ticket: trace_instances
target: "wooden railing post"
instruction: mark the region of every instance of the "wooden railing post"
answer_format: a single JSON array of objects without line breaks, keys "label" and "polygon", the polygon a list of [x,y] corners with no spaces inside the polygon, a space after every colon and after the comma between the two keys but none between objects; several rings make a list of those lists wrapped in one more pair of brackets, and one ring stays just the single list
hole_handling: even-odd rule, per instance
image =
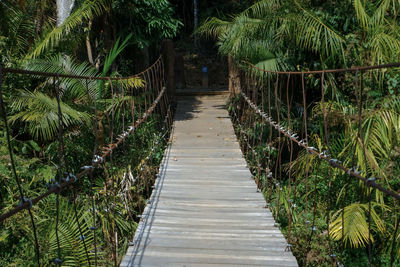
[{"label": "wooden railing post", "polygon": [[239,92],[234,83],[232,80],[234,80],[236,84],[236,85],[240,86],[241,85],[240,83],[239,70],[234,61],[233,57],[230,55],[228,55],[228,61],[229,73],[228,77],[229,81],[229,91],[230,95],[237,95]]},{"label": "wooden railing post", "polygon": [[175,54],[173,41],[171,39],[167,39],[162,42],[162,53],[164,62],[166,79],[166,85],[168,94],[170,97],[174,97],[175,93],[175,73],[174,69],[175,61]]}]

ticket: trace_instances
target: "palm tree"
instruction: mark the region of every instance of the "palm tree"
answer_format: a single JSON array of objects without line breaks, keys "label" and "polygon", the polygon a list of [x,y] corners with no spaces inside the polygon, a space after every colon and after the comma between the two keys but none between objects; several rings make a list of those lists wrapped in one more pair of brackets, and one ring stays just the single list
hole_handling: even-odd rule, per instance
[{"label": "palm tree", "polygon": [[[33,137],[44,140],[52,140],[56,137],[58,130],[58,117],[57,102],[52,91],[53,86],[58,86],[60,90],[61,107],[63,114],[63,119],[64,127],[69,128],[83,124],[90,125],[92,121],[90,112],[87,108],[89,93],[90,99],[96,99],[99,105],[106,103],[111,105],[112,101],[105,101],[106,97],[110,96],[109,89],[111,85],[105,86],[104,81],[89,81],[80,79],[68,78],[60,78],[56,80],[52,77],[45,80],[35,91],[19,90],[19,95],[13,102],[11,106],[15,114],[9,118],[11,123],[19,121],[27,124],[28,130]],[[111,66],[117,57],[128,44],[131,34],[121,44],[119,38],[114,46],[106,57],[102,72],[100,75],[97,70],[86,62],[82,63],[78,63],[69,56],[59,54],[55,56],[42,59],[29,60],[25,67],[29,70],[62,74],[67,74],[75,76],[86,76],[95,77],[116,76],[117,72],[110,73]],[[138,77],[132,77],[132,78],[119,81],[125,86],[136,88],[144,85],[144,81]],[[129,98],[124,97],[122,101],[129,101]],[[103,114],[98,114],[99,118],[103,118]],[[112,107],[104,107],[105,111]],[[122,105],[116,101],[115,105]]]},{"label": "palm tree", "polygon": [[235,16],[229,21],[225,21],[215,18],[208,19],[198,30],[202,34],[218,38],[219,49],[221,53],[231,55],[237,60],[251,60],[255,64],[268,60],[266,64],[259,65],[271,70],[278,68],[282,69],[286,66],[278,63],[286,61],[297,53],[306,53],[315,55],[323,66],[342,67],[351,64],[379,64],[399,59],[400,43],[399,27],[395,21],[398,3],[391,0],[384,0],[364,8],[366,1],[354,0],[353,4],[354,12],[357,16],[357,25],[353,25],[357,31],[347,32],[335,28],[329,21],[331,14],[311,5],[308,1],[290,0],[263,0],[256,3],[240,14]]},{"label": "palm tree", "polygon": [[36,41],[34,46],[32,50],[26,55],[25,59],[30,59],[35,58],[41,55],[46,50],[54,47],[66,36],[75,28],[82,24],[85,20],[89,21],[95,17],[103,13],[109,0],[88,0],[83,2],[81,6],[76,9],[61,25],[57,26],[53,26],[52,24],[48,24],[44,33],[40,39]]}]

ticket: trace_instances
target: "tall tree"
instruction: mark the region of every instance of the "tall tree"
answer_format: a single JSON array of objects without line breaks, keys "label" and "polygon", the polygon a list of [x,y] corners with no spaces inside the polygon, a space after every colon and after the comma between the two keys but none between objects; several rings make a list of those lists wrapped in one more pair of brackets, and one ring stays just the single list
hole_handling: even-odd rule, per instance
[{"label": "tall tree", "polygon": [[73,8],[75,0],[57,0],[57,26],[61,26],[64,22],[69,16]]}]

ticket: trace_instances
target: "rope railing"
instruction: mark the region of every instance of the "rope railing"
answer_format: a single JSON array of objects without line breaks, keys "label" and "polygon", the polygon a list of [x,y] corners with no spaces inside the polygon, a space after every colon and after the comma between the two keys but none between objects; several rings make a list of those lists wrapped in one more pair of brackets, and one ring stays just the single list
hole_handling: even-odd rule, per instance
[{"label": "rope railing", "polygon": [[[172,111],[168,94],[165,85],[164,64],[161,55],[151,66],[142,72],[128,77],[101,77],[81,76],[5,68],[0,70],[0,94],[1,114],[4,122],[12,171],[19,190],[20,204],[0,214],[0,223],[18,213],[27,210],[30,216],[36,251],[36,262],[38,266],[45,265],[41,261],[41,250],[37,229],[33,215],[34,208],[42,200],[56,193],[55,231],[57,242],[57,256],[53,259],[54,264],[59,265],[63,264],[63,254],[59,235],[60,205],[61,192],[72,190],[71,200],[73,207],[75,220],[80,235],[79,239],[85,249],[86,261],[79,264],[99,265],[101,255],[98,250],[98,245],[99,223],[98,205],[101,200],[94,192],[95,177],[101,177],[104,181],[104,190],[111,196],[113,203],[103,203],[113,214],[108,213],[107,218],[111,231],[108,238],[112,244],[110,248],[114,265],[118,266],[118,232],[115,219],[117,213],[116,202],[118,198],[129,199],[139,202],[142,194],[147,195],[149,186],[155,180],[158,161],[155,157],[154,153],[163,149],[172,126]],[[16,168],[11,140],[12,131],[10,130],[7,115],[6,104],[3,97],[4,93],[2,89],[8,75],[17,75],[30,76],[34,79],[53,78],[52,95],[57,101],[58,130],[58,151],[57,176],[48,184],[48,189],[39,193],[36,197],[29,199],[23,189]],[[83,110],[90,102],[93,121],[93,157],[90,163],[81,167],[78,172],[76,165],[65,153],[65,132],[69,130],[62,119],[64,115],[60,89],[61,85],[64,91],[68,89],[68,84],[65,79],[85,80],[87,96],[84,100],[80,99]],[[87,244],[85,236],[86,231],[77,213],[77,191],[82,190],[83,180],[86,176],[89,181],[90,186],[84,190],[89,190],[89,194],[92,223],[90,227],[92,244]],[[143,178],[140,185],[136,185],[136,192],[124,191],[119,193],[117,186],[123,181],[120,170],[121,166],[125,171],[123,177],[135,175]],[[141,79],[143,85],[132,85],[123,81],[132,79]],[[149,144],[149,150],[143,159],[139,154],[131,155],[135,152],[145,151]],[[129,218],[133,220],[138,217],[134,213],[141,214],[140,210],[133,212],[129,210]],[[98,94],[100,86],[106,86],[104,94]],[[97,85],[96,81],[108,82],[107,85]],[[125,203],[125,207],[129,208],[133,203]],[[80,199],[85,199],[88,195],[80,195]],[[94,89],[98,93],[91,93]],[[150,133],[154,131],[154,136]],[[124,166],[119,162],[124,162]],[[129,118],[130,122],[126,123]]]},{"label": "rope railing", "polygon": [[154,63],[143,71],[134,75],[129,76],[125,77],[115,77],[107,76],[103,77],[97,76],[93,76],[75,75],[59,73],[49,72],[34,71],[22,69],[8,68],[2,68],[2,73],[5,74],[9,73],[12,74],[18,74],[36,76],[44,77],[65,78],[69,78],[83,80],[88,80],[93,81],[97,80],[104,81],[116,81],[127,80],[141,76],[147,73],[158,65],[163,65],[162,60],[162,56],[160,56]]},{"label": "rope railing", "polygon": [[373,66],[354,67],[350,68],[336,69],[317,70],[301,71],[280,71],[266,70],[258,67],[251,63],[247,61],[243,61],[244,64],[246,64],[252,68],[259,71],[266,73],[274,74],[293,75],[317,74],[332,73],[356,72],[375,70],[389,69],[397,67],[400,67],[400,62],[398,63],[394,63],[384,64]]},{"label": "rope railing", "polygon": [[[379,171],[374,171],[371,161],[369,152],[366,147],[365,134],[363,130],[365,117],[370,113],[365,112],[366,108],[365,80],[369,78],[371,88],[371,76],[363,77],[365,72],[379,70],[390,70],[400,67],[400,63],[395,63],[369,67],[358,67],[347,69],[293,72],[263,70],[246,61],[242,70],[241,68],[237,77],[230,77],[236,93],[231,98],[231,113],[239,140],[257,184],[266,194],[268,207],[272,208],[277,221],[276,226],[284,222],[288,241],[287,250],[291,250],[294,244],[293,235],[294,229],[302,226],[305,230],[302,235],[306,245],[295,249],[302,256],[303,266],[308,264],[307,254],[317,232],[321,233],[316,225],[317,217],[326,219],[327,242],[329,249],[329,256],[335,265],[342,266],[340,257],[335,254],[332,246],[331,211],[333,194],[332,189],[333,177],[348,176],[342,197],[346,194],[351,177],[358,179],[363,185],[361,203],[367,202],[368,225],[367,250],[369,263],[372,267],[373,241],[371,230],[372,220],[372,189],[376,190],[394,202],[400,200],[400,194],[390,188],[390,185],[378,177]],[[328,78],[340,78],[343,84],[349,73],[354,73],[353,79],[344,86],[354,91],[355,99],[349,101],[356,106],[356,114],[350,116],[348,127],[355,132],[346,151],[336,151],[331,144],[334,137],[330,124],[335,123],[335,128],[339,122],[332,122],[333,103],[326,100],[328,88],[338,90],[327,81],[327,75],[336,75]],[[344,248],[346,198],[341,203],[341,241]],[[327,192],[324,200],[319,192],[318,179],[322,179],[325,173]],[[311,120],[309,115],[311,108],[317,108],[316,113],[322,113],[321,123]],[[321,204],[317,198],[325,202],[326,213],[316,208]],[[301,196],[298,188],[301,175],[302,181]],[[304,220],[299,227],[298,216]],[[393,261],[395,251],[392,247],[391,257]],[[392,236],[394,245],[396,233]],[[351,160],[346,159],[346,155],[350,156]],[[316,83],[320,84],[318,96],[318,87]],[[298,210],[301,205],[303,211]],[[312,95],[306,94],[312,91]],[[286,174],[282,171],[286,168]],[[282,207],[286,212],[282,213]]]}]

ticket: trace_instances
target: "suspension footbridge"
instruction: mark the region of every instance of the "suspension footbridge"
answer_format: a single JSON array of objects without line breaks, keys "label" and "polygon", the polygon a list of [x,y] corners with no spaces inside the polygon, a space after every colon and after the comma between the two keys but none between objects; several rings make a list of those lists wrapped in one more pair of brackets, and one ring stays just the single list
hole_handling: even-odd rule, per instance
[{"label": "suspension footbridge", "polygon": [[[247,63],[230,79],[231,89],[229,97],[216,94],[178,97],[176,113],[172,104],[175,98],[165,80],[169,79],[161,56],[154,64],[141,73],[128,77],[77,76],[66,73],[50,73],[16,69],[0,69],[0,99],[2,117],[6,132],[12,178],[18,186],[18,198],[14,206],[0,214],[0,223],[25,211],[29,218],[36,255],[31,261],[44,266],[42,237],[38,236],[37,229],[40,225],[33,216],[45,200],[54,195],[54,254],[50,261],[56,265],[104,265],[104,258],[112,258],[114,265],[129,266],[298,266],[293,253],[306,264],[312,240],[324,239],[328,245],[326,255],[334,265],[341,265],[331,238],[345,235],[345,207],[335,219],[340,225],[332,235],[330,209],[333,200],[332,173],[341,173],[363,185],[368,198],[362,198],[368,218],[365,228],[368,234],[366,242],[370,266],[373,258],[373,219],[372,193],[398,202],[400,195],[383,180],[378,178],[368,166],[375,164],[368,153],[363,132],[364,114],[364,81],[380,70],[398,68],[400,64],[395,64],[347,69],[300,72],[281,72],[265,71]],[[45,81],[45,85],[52,89],[50,94],[57,111],[53,115],[57,130],[58,152],[56,177],[34,195],[28,195],[17,169],[9,124],[9,111],[5,105],[2,87],[4,79],[13,75],[17,77],[28,76]],[[333,148],[328,125],[333,107],[326,96],[332,81],[350,76],[349,87],[354,90],[354,104],[357,110],[351,119],[357,146],[347,146],[348,153],[356,155],[365,166],[354,166],[353,162],[343,161]],[[93,132],[90,156],[78,169],[65,152],[65,131],[67,127],[69,107],[62,103],[66,86],[72,81],[87,92],[74,103],[89,115],[92,123],[87,123]],[[65,210],[59,200],[69,195],[71,211],[76,227],[71,237],[84,254],[75,261],[65,255],[65,229],[61,218]],[[315,96],[306,95],[310,90],[320,98],[319,113],[322,117],[321,138],[315,139],[315,129],[310,129],[309,106]],[[118,223],[119,216],[129,216],[130,241],[126,256],[119,255],[121,232]],[[100,252],[99,235],[103,235],[109,241],[112,257],[107,257]],[[301,231],[304,240],[302,247],[294,247],[294,231]],[[320,191],[318,178],[326,181],[322,195],[312,201],[310,196]],[[94,192],[101,180],[101,193],[113,198],[112,203],[102,201],[102,196]],[[77,200],[89,202],[83,215],[77,211]],[[303,157],[303,165],[297,173],[292,170],[297,157]],[[312,175],[314,166],[323,167],[324,173]],[[142,196],[148,196],[145,208],[141,211]],[[320,222],[317,228],[317,216],[323,216],[326,224]],[[298,179],[305,181],[305,188],[298,188]],[[159,153],[164,155],[160,163]],[[299,197],[298,190],[305,193]],[[393,236],[397,236],[398,226]]]}]

